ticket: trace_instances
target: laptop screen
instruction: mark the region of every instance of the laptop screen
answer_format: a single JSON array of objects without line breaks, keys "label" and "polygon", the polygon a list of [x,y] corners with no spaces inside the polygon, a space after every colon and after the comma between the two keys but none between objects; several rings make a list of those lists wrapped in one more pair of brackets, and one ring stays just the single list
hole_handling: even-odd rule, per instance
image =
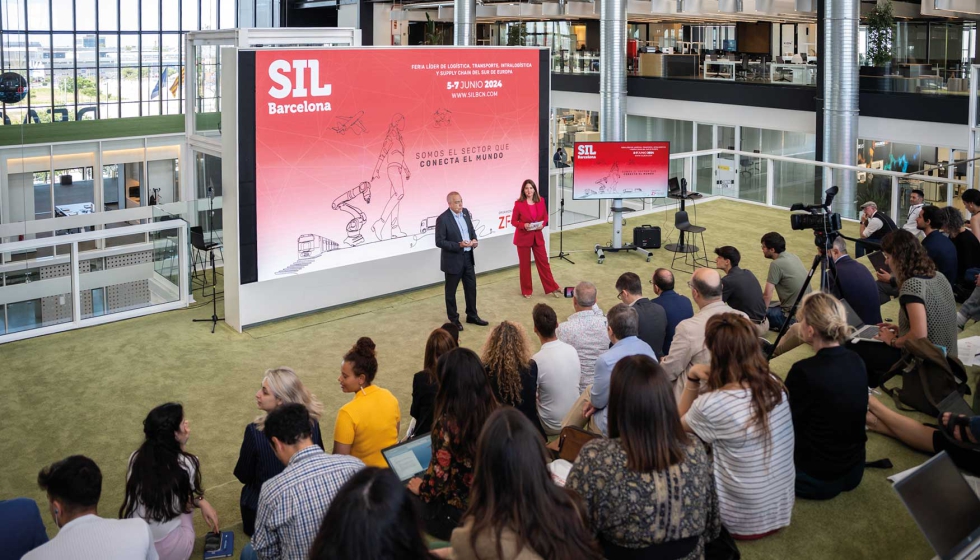
[{"label": "laptop screen", "polygon": [[850,326],[858,330],[865,326],[863,322],[856,312],[846,300],[842,298],[841,303],[845,309],[847,321]]},{"label": "laptop screen", "polygon": [[431,438],[429,433],[411,440],[382,450],[385,460],[402,482],[406,481],[428,469],[431,457]]},{"label": "laptop screen", "polygon": [[896,483],[894,487],[929,543],[942,560],[950,559],[975,540],[980,532],[980,500],[959,472],[947,454],[943,452],[929,460],[911,475]]}]

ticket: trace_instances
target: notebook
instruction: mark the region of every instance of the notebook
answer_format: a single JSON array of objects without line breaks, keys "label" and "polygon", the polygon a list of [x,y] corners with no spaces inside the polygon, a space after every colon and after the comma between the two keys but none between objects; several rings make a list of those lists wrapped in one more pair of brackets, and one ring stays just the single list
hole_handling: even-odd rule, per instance
[{"label": "notebook", "polygon": [[425,472],[429,465],[431,458],[431,435],[427,433],[411,440],[383,449],[382,454],[392,471],[404,482]]},{"label": "notebook", "polygon": [[875,251],[867,255],[869,260],[874,268],[875,271],[882,270],[890,273],[891,271],[890,267],[886,264],[885,259],[884,253],[880,251]]}]

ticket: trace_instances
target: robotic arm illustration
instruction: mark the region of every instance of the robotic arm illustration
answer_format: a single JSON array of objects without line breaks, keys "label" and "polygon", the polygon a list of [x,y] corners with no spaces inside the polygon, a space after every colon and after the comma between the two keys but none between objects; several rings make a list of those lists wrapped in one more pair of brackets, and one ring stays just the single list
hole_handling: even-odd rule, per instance
[{"label": "robotic arm illustration", "polygon": [[346,192],[334,199],[331,205],[331,209],[347,212],[352,218],[348,223],[346,227],[347,235],[345,242],[349,246],[353,247],[364,243],[364,238],[361,234],[360,231],[367,221],[367,216],[361,209],[350,203],[360,195],[368,205],[371,199],[371,182],[363,181],[357,187]]}]

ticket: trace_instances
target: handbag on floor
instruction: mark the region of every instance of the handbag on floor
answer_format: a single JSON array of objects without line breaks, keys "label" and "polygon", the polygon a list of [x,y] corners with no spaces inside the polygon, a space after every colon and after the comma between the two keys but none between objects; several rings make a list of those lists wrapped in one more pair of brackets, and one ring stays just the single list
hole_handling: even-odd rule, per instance
[{"label": "handbag on floor", "polygon": [[[881,380],[882,389],[894,399],[897,408],[908,411],[915,410],[933,416],[939,415],[940,404],[954,392],[960,395],[970,394],[965,368],[958,358],[948,356],[926,338],[906,341],[901,358]],[[900,375],[902,379],[902,388],[884,388],[885,382],[894,377]]]}]

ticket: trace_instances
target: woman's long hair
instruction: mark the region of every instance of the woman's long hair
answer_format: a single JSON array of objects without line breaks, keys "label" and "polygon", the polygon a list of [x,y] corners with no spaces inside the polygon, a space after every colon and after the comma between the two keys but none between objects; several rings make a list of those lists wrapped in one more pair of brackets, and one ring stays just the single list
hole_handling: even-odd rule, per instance
[{"label": "woman's long hair", "polygon": [[538,431],[522,413],[511,407],[501,407],[491,415],[482,431],[479,440],[473,484],[470,491],[469,507],[464,517],[474,518],[469,543],[474,550],[479,536],[487,532],[496,546],[498,558],[504,558],[501,543],[502,533],[507,530],[516,532],[518,552],[527,546],[544,559],[602,558],[596,543],[583,521],[582,510],[570,493],[554,484],[547,468],[548,457]]},{"label": "woman's long hair", "polygon": [[430,383],[438,383],[437,362],[441,356],[458,346],[450,333],[442,328],[439,328],[432,331],[427,340],[424,353],[423,369],[428,375]]},{"label": "woman's long hair", "polygon": [[653,471],[660,472],[682,461],[685,456],[685,448],[690,441],[680,421],[672,383],[667,380],[666,374],[659,364],[648,356],[636,355],[623,358],[615,366],[611,375],[608,424],[609,438],[619,438],[627,456],[627,467],[635,472],[644,473]]},{"label": "woman's long hair", "polygon": [[459,440],[463,446],[462,451],[469,457],[475,457],[478,437],[487,419],[498,406],[492,391],[482,363],[476,353],[466,348],[456,348],[445,354],[438,361],[439,380],[440,384],[435,403],[434,426],[447,427],[451,426],[458,430]]},{"label": "woman's long hair", "polygon": [[502,401],[506,404],[517,406],[522,403],[521,390],[522,386],[520,372],[530,366],[530,347],[523,327],[510,321],[504,321],[492,329],[484,348],[483,361],[490,376],[494,378]]},{"label": "woman's long hair", "polygon": [[888,233],[882,239],[881,249],[890,256],[893,268],[899,287],[908,279],[917,276],[921,276],[931,278],[935,276],[936,270],[935,264],[917,238],[911,233],[901,228]]},{"label": "woman's long hair", "polygon": [[309,560],[330,560],[334,559],[355,560],[426,560],[435,558],[429,551],[423,534],[424,530],[418,507],[396,475],[388,468],[368,467],[357,472],[344,484],[332,501],[309,552]]},{"label": "woman's long hair", "polygon": [[711,317],[706,324],[705,333],[706,345],[711,354],[710,371],[707,384],[710,391],[716,391],[729,384],[735,383],[750,390],[752,404],[753,420],[760,430],[767,449],[770,441],[769,413],[782,401],[785,391],[782,381],[770,373],[769,366],[763,354],[753,325],[743,316],[733,313],[723,313]]},{"label": "woman's long hair", "polygon": [[[195,456],[182,450],[175,434],[179,431],[184,418],[182,405],[175,403],[166,403],[151,410],[142,424],[146,439],[133,456],[130,462],[124,500],[119,511],[119,518],[131,518],[142,504],[144,520],[164,523],[192,510],[194,499],[203,497],[199,460]],[[181,465],[181,457],[194,466],[194,481],[190,480],[188,471]]]},{"label": "woman's long hair", "polygon": [[[307,408],[312,421],[320,421],[323,409],[323,405],[304,385],[294,370],[288,367],[284,366],[266,370],[263,381],[268,383],[270,391],[283,404],[297,403],[302,404]],[[263,412],[253,421],[257,426],[259,430],[263,429],[267,413]]]},{"label": "woman's long hair", "polygon": [[529,184],[533,187],[534,191],[532,198],[532,202],[536,203],[540,201],[540,197],[538,191],[537,185],[532,179],[527,179],[522,183],[520,195],[517,202],[522,202],[527,200],[524,191],[524,187]]}]

